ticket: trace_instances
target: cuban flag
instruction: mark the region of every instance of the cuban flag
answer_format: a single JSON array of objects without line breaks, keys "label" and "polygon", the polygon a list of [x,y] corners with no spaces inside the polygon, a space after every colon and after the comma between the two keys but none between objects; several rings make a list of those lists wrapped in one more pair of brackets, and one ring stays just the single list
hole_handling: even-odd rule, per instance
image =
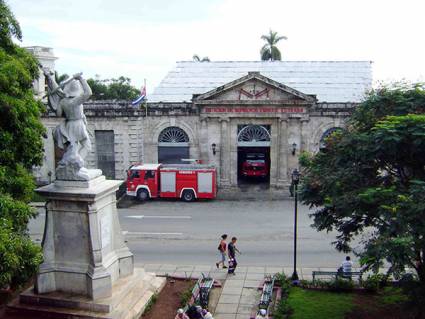
[{"label": "cuban flag", "polygon": [[143,87],[141,88],[141,92],[139,97],[131,103],[134,106],[138,105],[143,102],[146,98],[146,80],[145,83]]}]

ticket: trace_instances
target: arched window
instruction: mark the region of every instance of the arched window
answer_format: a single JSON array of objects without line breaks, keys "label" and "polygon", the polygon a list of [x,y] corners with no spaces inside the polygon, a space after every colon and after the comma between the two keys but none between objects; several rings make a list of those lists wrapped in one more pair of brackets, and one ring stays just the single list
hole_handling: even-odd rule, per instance
[{"label": "arched window", "polygon": [[238,146],[270,146],[270,133],[268,128],[264,126],[260,125],[247,125],[239,128],[238,137]]},{"label": "arched window", "polygon": [[338,127],[332,127],[324,132],[321,137],[319,147],[320,149],[324,149],[326,146],[326,139],[334,133],[337,132],[342,132],[343,130],[342,128]]},{"label": "arched window", "polygon": [[159,135],[158,140],[158,163],[170,163],[174,164],[178,163],[182,163],[182,159],[189,158],[189,138],[186,132],[182,129],[178,127],[173,126],[165,128]]}]

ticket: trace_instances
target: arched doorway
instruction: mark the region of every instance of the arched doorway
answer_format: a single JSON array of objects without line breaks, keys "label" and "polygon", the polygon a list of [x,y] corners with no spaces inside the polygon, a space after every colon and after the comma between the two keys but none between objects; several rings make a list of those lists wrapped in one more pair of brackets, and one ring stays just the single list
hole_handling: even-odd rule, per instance
[{"label": "arched doorway", "polygon": [[237,142],[238,148],[238,185],[251,184],[267,184],[268,186],[270,175],[270,144],[271,140],[270,129],[270,125],[239,125],[238,128]]},{"label": "arched doorway", "polygon": [[342,128],[338,127],[333,127],[328,129],[322,134],[322,135],[320,139],[319,145],[319,149],[322,150],[326,148],[326,139],[334,133],[337,132],[342,132],[343,130]]},{"label": "arched doorway", "polygon": [[158,140],[158,163],[168,163],[170,164],[183,163],[182,159],[186,159],[189,158],[189,138],[186,132],[182,129],[178,127],[173,126],[165,128],[159,135]]}]

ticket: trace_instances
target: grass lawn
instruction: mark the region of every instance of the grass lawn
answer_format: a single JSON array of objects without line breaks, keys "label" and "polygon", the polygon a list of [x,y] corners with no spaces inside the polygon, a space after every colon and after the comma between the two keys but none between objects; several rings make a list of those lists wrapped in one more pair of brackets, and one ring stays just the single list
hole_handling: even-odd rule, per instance
[{"label": "grass lawn", "polygon": [[404,318],[406,314],[400,305],[407,300],[407,297],[402,293],[400,289],[388,287],[383,289],[379,294],[364,294],[307,290],[295,287],[290,290],[288,302],[289,306],[293,308],[293,313],[290,319],[335,319],[354,318],[358,319],[367,318]]},{"label": "grass lawn", "polygon": [[379,297],[379,303],[384,304],[382,305],[399,304],[406,302],[408,300],[407,296],[402,293],[401,289],[397,288],[385,287]]},{"label": "grass lawn", "polygon": [[293,308],[294,312],[290,319],[343,319],[346,313],[350,312],[354,306],[353,301],[354,295],[350,293],[341,293],[329,292],[306,290],[294,287],[290,292],[288,301],[289,305]]}]

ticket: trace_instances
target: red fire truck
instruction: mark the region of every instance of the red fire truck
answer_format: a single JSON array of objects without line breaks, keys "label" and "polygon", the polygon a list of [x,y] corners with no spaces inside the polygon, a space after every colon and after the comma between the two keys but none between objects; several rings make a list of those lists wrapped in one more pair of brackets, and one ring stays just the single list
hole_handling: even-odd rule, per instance
[{"label": "red fire truck", "polygon": [[247,153],[245,159],[242,163],[242,175],[246,177],[260,177],[264,178],[268,175],[269,171],[269,170],[265,156],[263,153]]},{"label": "red fire truck", "polygon": [[137,197],[139,200],[144,201],[150,198],[180,198],[185,201],[189,202],[198,199],[210,199],[215,198],[217,193],[216,176],[216,170],[214,166],[197,164],[143,164],[131,166],[127,172],[127,180],[126,184],[127,188],[126,195]]}]

